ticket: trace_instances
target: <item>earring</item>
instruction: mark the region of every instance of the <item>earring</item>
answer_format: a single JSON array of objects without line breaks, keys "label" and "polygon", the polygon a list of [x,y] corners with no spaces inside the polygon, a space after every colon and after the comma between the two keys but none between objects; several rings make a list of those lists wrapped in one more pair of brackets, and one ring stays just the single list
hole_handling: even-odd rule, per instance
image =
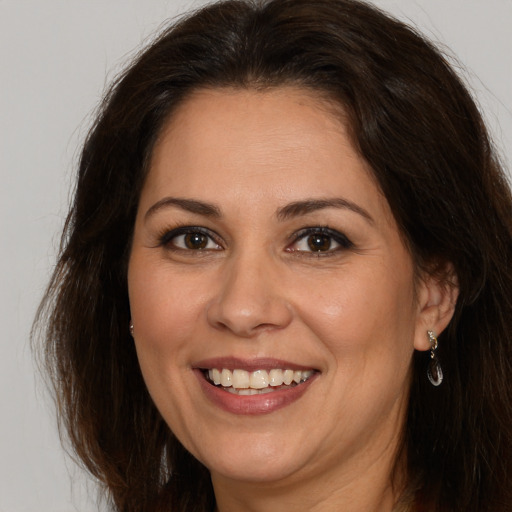
[{"label": "earring", "polygon": [[132,321],[130,321],[129,328],[130,335],[133,337],[134,335],[134,326]]},{"label": "earring", "polygon": [[428,330],[427,333],[431,347],[430,352],[430,361],[428,365],[427,374],[428,378],[432,385],[437,387],[442,383],[443,379],[443,374],[442,369],[436,354],[436,351],[438,347],[438,341],[433,331]]}]

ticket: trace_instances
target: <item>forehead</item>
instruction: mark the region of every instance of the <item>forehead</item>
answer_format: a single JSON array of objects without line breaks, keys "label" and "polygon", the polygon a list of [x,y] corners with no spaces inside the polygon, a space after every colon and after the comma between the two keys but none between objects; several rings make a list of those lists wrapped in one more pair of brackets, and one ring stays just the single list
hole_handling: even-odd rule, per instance
[{"label": "forehead", "polygon": [[275,187],[285,186],[288,190],[294,182],[310,188],[312,192],[323,193],[321,184],[342,180],[348,184],[357,174],[360,181],[370,181],[375,188],[373,176],[368,166],[355,149],[349,137],[344,114],[340,107],[309,90],[290,87],[284,87],[262,91],[243,89],[220,89],[195,91],[179,106],[164,127],[154,149],[147,186],[164,185],[179,189],[201,183],[202,188],[218,188],[219,182],[229,183],[232,191],[236,185],[250,185],[254,180],[259,181],[255,192],[263,187],[261,180],[272,181]]}]

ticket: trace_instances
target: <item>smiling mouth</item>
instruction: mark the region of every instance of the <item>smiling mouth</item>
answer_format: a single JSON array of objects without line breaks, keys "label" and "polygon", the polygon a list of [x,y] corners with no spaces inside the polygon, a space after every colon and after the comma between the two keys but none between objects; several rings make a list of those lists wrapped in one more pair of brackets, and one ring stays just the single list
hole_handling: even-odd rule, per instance
[{"label": "smiling mouth", "polygon": [[227,392],[238,395],[253,395],[271,393],[276,391],[290,389],[304,383],[310,379],[317,371],[313,370],[272,369],[268,371],[262,369],[251,372],[241,369],[233,369],[235,370],[211,368],[203,370],[204,376],[209,383]]}]

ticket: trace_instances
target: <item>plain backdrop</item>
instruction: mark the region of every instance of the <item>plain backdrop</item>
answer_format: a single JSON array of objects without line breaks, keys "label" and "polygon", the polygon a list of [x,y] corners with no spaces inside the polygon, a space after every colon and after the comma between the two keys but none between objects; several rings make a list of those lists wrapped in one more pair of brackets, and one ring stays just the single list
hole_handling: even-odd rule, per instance
[{"label": "plain backdrop", "polygon": [[[93,482],[65,455],[59,443],[52,405],[34,365],[29,339],[31,325],[35,311],[54,264],[60,230],[66,213],[80,143],[91,121],[91,115],[106,85],[149,37],[169,18],[206,2],[183,0],[0,0],[0,255],[0,512],[93,512],[104,508],[96,502]],[[465,68],[462,72],[474,91],[485,114],[498,147],[509,169],[512,161],[512,0],[374,0],[376,4],[413,24],[456,56]]]}]

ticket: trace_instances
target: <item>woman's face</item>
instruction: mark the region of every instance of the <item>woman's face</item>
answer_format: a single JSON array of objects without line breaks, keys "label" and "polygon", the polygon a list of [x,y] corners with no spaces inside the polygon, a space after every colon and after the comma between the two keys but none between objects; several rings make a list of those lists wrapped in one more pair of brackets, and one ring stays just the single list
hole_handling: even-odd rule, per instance
[{"label": "woman's face", "polygon": [[290,481],[367,469],[376,461],[392,461],[403,424],[409,385],[411,358],[414,348],[428,349],[426,333],[431,317],[427,284],[415,282],[413,264],[386,201],[376,185],[365,161],[357,154],[341,122],[327,105],[301,89],[285,88],[262,92],[247,90],[199,90],[181,105],[161,134],[140,199],[128,272],[129,292],[136,347],[140,365],[151,396],[167,423],[184,446],[210,469],[214,482],[223,479],[257,482]]}]

